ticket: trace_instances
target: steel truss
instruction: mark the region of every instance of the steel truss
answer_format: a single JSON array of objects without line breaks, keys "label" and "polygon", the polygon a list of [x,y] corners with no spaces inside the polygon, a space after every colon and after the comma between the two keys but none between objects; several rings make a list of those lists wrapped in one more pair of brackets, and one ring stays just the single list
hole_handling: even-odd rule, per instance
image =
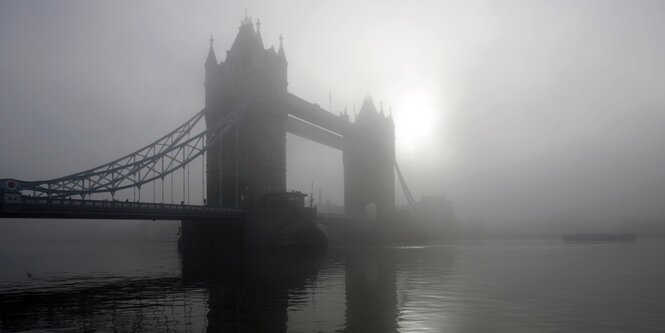
[{"label": "steel truss", "polygon": [[248,109],[251,101],[244,101],[213,125],[198,133],[192,133],[194,128],[204,117],[205,108],[173,131],[150,144],[130,154],[116,160],[94,168],[67,176],[55,179],[40,181],[23,181],[11,179],[0,179],[0,190],[15,192],[26,192],[38,197],[63,198],[80,195],[83,199],[97,193],[109,193],[114,197],[117,191],[134,188],[140,189],[142,185],[161,179],[181,168],[184,169],[192,161],[198,157],[204,155],[208,146],[222,139],[225,133],[235,127],[243,113]]}]

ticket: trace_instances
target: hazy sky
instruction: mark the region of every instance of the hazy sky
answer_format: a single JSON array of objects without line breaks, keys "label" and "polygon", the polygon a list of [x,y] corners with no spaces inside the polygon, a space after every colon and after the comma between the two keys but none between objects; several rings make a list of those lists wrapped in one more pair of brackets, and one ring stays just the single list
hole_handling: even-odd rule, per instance
[{"label": "hazy sky", "polygon": [[[215,35],[215,49],[219,57],[230,47],[246,8],[251,17],[261,19],[265,47],[278,44],[282,32],[289,66],[289,91],[327,109],[330,89],[333,112],[358,108],[368,93],[386,108],[392,107],[397,133],[397,158],[417,200],[421,195],[444,194],[454,202],[459,214],[469,218],[502,221],[531,218],[601,204],[644,189],[665,188],[665,1],[311,1],[194,1],[0,1],[0,178],[11,177],[28,180],[58,177],[98,165],[133,151],[171,130],[203,107],[203,68],[210,34]],[[289,187],[307,190],[312,179],[326,197],[341,204],[341,153],[289,136]]]}]

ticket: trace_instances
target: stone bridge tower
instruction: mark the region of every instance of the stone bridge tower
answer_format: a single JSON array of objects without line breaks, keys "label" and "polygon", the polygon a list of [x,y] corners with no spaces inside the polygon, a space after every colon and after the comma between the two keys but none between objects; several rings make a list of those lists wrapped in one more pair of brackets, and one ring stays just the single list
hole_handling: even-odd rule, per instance
[{"label": "stone bridge tower", "polygon": [[256,30],[250,18],[246,17],[241,22],[238,33],[224,60],[218,63],[212,45],[212,40],[205,68],[206,75],[205,88],[206,120],[208,127],[222,117],[235,110],[238,105],[251,99],[252,103],[235,129],[228,132],[222,142],[209,146],[207,157],[207,193],[209,205],[248,207],[258,203],[267,192],[286,192],[286,139],[285,120],[287,116],[282,101],[287,92],[287,63],[280,37],[280,45],[278,51],[271,47],[265,50],[260,31],[260,22],[256,22]]},{"label": "stone bridge tower", "polygon": [[351,125],[354,130],[348,132],[343,139],[344,144],[343,151],[345,202],[345,214],[351,216],[363,216],[370,217],[374,215],[382,220],[388,219],[393,216],[395,205],[395,180],[394,176],[395,150],[394,123],[391,115],[386,116],[382,108],[377,110],[371,98],[367,97],[364,101],[355,121]]}]

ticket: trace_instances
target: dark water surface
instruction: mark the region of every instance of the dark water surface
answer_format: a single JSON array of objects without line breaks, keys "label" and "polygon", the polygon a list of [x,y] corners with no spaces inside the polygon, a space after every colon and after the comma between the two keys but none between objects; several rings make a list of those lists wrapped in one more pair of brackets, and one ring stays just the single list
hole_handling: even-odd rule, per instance
[{"label": "dark water surface", "polygon": [[88,331],[296,332],[665,332],[665,241],[640,239],[637,243],[565,244],[558,240],[500,241],[472,241],[417,247],[334,248],[323,251],[267,251],[211,257],[181,258],[173,242],[49,242],[36,244],[17,242],[0,244],[0,331]]}]

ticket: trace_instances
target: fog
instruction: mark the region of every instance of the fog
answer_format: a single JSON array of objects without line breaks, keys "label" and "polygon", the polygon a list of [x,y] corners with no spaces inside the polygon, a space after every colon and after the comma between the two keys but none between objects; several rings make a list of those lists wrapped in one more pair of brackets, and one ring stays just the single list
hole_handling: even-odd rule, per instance
[{"label": "fog", "polygon": [[[31,180],[55,178],[100,165],[135,150],[165,134],[204,107],[204,64],[211,34],[219,58],[229,49],[246,10],[253,20],[259,18],[265,46],[278,45],[281,33],[288,62],[289,91],[334,113],[357,110],[367,94],[395,117],[397,158],[414,197],[445,194],[460,221],[482,221],[487,227],[513,223],[567,225],[662,221],[665,217],[665,133],[665,43],[665,4],[660,1],[362,1],[312,2],[308,1],[188,2],[141,1],[97,2],[2,1],[0,11],[0,178]],[[289,135],[288,140],[288,187],[306,192],[321,189],[325,199],[343,205],[341,153]]]}]

